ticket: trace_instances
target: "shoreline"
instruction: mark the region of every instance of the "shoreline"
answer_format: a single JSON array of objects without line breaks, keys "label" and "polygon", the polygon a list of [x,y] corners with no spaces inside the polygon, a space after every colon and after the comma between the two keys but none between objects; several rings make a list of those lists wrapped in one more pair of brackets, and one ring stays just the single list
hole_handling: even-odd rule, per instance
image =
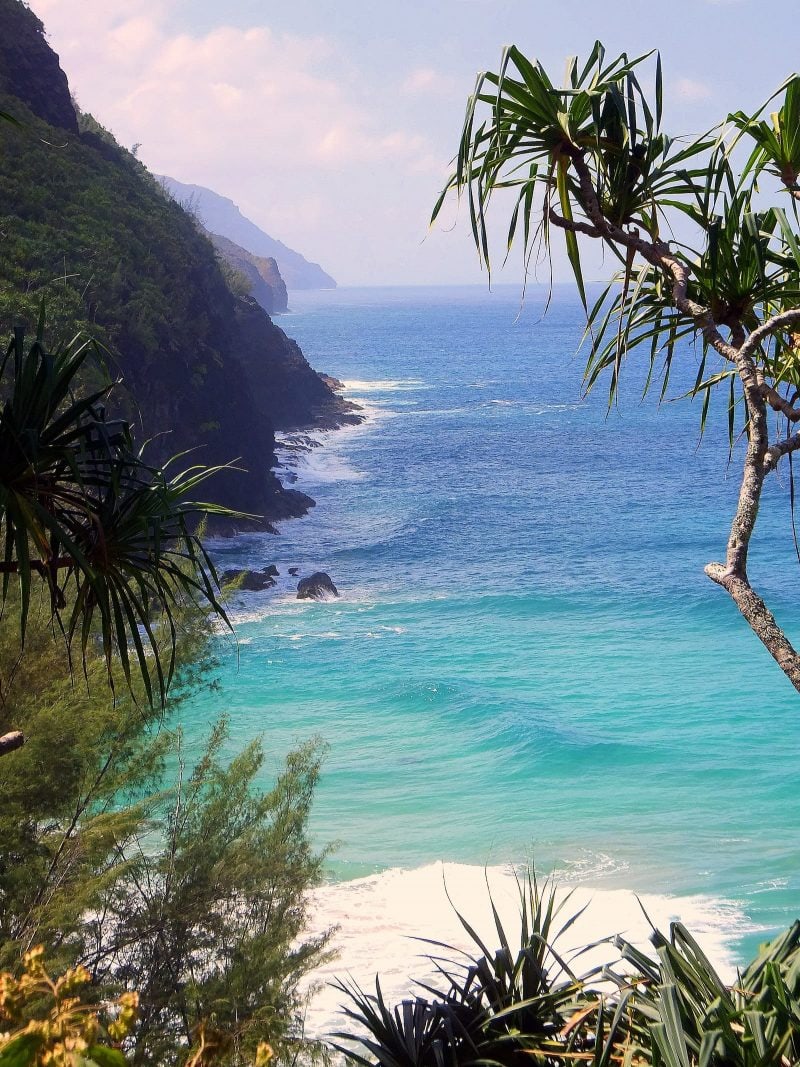
[{"label": "shoreline", "polygon": [[[425,979],[425,946],[414,939],[423,937],[448,941],[461,950],[469,947],[444,892],[445,879],[455,902],[467,919],[481,929],[486,922],[486,944],[493,950],[496,946],[486,886],[487,878],[510,909],[509,927],[513,926],[515,881],[512,867],[486,867],[468,863],[452,863],[439,859],[414,867],[392,867],[354,878],[328,870],[329,880],[311,893],[307,937],[338,924],[331,947],[339,950],[338,958],[313,972],[308,983],[319,987],[309,1003],[306,1019],[307,1033],[319,1037],[344,1027],[339,1011],[343,997],[327,984],[337,976],[351,976],[368,991],[374,988],[375,975],[379,973],[386,998],[395,1003],[414,991],[414,980]],[[581,905],[591,902],[585,923],[575,927],[585,942],[622,931],[646,948],[648,929],[639,900],[655,923],[665,930],[673,919],[681,919],[724,973],[732,975],[743,939],[763,929],[749,919],[742,902],[712,895],[647,892],[638,897],[635,888],[605,885],[596,871],[585,879],[566,874],[562,885],[564,894],[572,887]],[[310,429],[283,433],[278,451],[286,450],[277,469],[290,488],[313,489],[313,484],[329,483],[349,476],[337,467],[325,472],[324,455],[335,457],[340,433],[362,432],[381,417],[381,407],[366,404],[365,418],[356,426],[316,432]],[[281,584],[266,591],[269,596],[246,596],[246,607],[268,615],[273,601],[292,596],[283,561]],[[360,382],[359,397],[370,396],[370,382]]]},{"label": "shoreline", "polygon": [[[233,572],[245,575],[245,581],[262,582],[235,590],[234,596],[259,597],[259,603],[294,592],[300,578],[305,575],[301,561],[283,562],[283,570],[278,573],[271,541],[263,540],[265,536],[280,537],[284,523],[307,518],[317,506],[317,501],[307,490],[318,484],[338,481],[345,477],[335,466],[326,471],[324,461],[314,475],[310,461],[315,456],[336,458],[335,444],[342,435],[369,430],[380,420],[380,408],[361,395],[343,401],[349,411],[343,419],[329,419],[314,425],[275,431],[275,463],[271,470],[272,475],[280,484],[280,492],[276,499],[286,505],[257,527],[252,524],[214,524],[207,540],[214,555],[236,550],[235,544],[264,546],[257,560],[240,566],[232,561],[219,562],[220,577],[232,580]],[[322,375],[331,389],[335,387],[337,396],[362,383],[346,383],[327,375]],[[296,574],[287,574],[289,567],[298,569]]]},{"label": "shoreline", "polygon": [[[315,970],[306,984],[306,1032],[313,1037],[323,1037],[347,1024],[339,1012],[344,996],[330,984],[337,978],[353,980],[367,992],[374,991],[376,974],[390,1006],[420,991],[418,982],[437,982],[431,954],[468,963],[465,954],[480,954],[460,923],[456,910],[471,924],[490,950],[500,947],[490,902],[496,906],[513,949],[519,930],[519,877],[524,875],[524,867],[471,865],[438,860],[415,868],[393,868],[365,877],[326,884],[313,891],[309,902],[311,918],[305,934],[314,936],[336,925],[331,944],[338,957]],[[737,960],[732,943],[757,930],[738,903],[702,895],[640,894],[628,888],[602,888],[567,881],[555,883],[564,921],[586,909],[558,943],[565,955],[620,933],[644,951],[652,952],[649,920],[666,935],[672,921],[683,921],[726,981],[735,979]],[[576,959],[574,966],[579,973],[619,958],[609,941]],[[443,942],[452,952],[425,942]],[[544,891],[548,883],[545,877],[539,884]]]}]

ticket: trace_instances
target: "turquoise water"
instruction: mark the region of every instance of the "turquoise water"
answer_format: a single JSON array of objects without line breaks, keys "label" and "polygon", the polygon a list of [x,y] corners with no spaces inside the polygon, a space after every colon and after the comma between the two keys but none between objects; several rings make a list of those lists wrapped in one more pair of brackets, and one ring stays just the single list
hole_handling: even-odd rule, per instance
[{"label": "turquoise water", "polygon": [[[723,411],[699,444],[699,404],[639,402],[644,369],[631,365],[618,407],[608,413],[603,391],[581,400],[581,309],[570,290],[557,288],[546,318],[535,292],[519,315],[519,293],[511,289],[373,289],[292,295],[293,312],[279,321],[315,366],[349,382],[348,394],[365,402],[370,418],[362,428],[325,434],[298,469],[299,485],[319,502],[305,519],[285,524],[279,536],[244,536],[216,546],[219,563],[327,569],[343,593],[340,602],[297,603],[288,579],[270,596],[254,594],[235,603],[239,649],[221,644],[220,691],[183,713],[190,736],[197,738],[220,709],[231,713],[235,743],[265,734],[271,773],[294,741],[319,733],[330,746],[312,820],[318,842],[338,841],[331,872],[338,880],[441,860],[493,865],[530,859],[570,881],[647,893],[700,894],[739,910],[729,938],[740,957],[798,912],[800,797],[795,781],[800,754],[800,700],[725,596],[702,572],[705,562],[722,558],[737,487],[737,458],[729,469]],[[787,488],[774,479],[767,492],[751,563],[751,575],[790,632],[800,628]],[[669,395],[677,395],[695,379],[696,355],[687,348]]]}]

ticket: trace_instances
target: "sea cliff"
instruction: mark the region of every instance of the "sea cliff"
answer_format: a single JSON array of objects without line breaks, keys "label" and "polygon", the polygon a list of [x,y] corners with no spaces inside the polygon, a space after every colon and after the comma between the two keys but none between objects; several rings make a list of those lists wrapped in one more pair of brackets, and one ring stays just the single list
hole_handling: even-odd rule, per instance
[{"label": "sea cliff", "polygon": [[[305,511],[310,499],[284,489],[275,474],[275,430],[338,426],[358,418],[356,411],[330,389],[258,303],[229,284],[212,242],[144,167],[89,115],[76,114],[58,58],[47,43],[40,20],[18,0],[0,0],[0,110],[10,113],[20,125],[0,124],[0,332],[7,333],[13,323],[27,322],[32,329],[44,304],[50,344],[83,329],[104,347],[110,374],[124,377],[127,393],[123,414],[133,419],[155,462],[189,449],[192,461],[210,465],[233,463],[210,482],[206,493],[227,506],[257,516],[249,524],[269,529],[271,521]],[[36,78],[31,78],[19,55],[36,57]]]}]

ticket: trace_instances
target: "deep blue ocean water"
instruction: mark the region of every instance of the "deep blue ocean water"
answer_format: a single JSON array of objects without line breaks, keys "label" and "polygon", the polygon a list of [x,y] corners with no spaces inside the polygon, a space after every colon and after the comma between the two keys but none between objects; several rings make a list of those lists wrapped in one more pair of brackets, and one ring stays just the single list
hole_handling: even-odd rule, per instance
[{"label": "deep blue ocean water", "polygon": [[[220,710],[230,713],[235,744],[264,733],[270,774],[295,741],[320,734],[330,745],[312,819],[317,842],[338,841],[330,872],[338,880],[443,860],[482,865],[529,861],[570,881],[647,893],[700,894],[737,911],[729,939],[740,958],[799,912],[800,699],[702,565],[723,558],[738,482],[738,456],[729,464],[724,410],[715,414],[701,444],[699,402],[641,400],[646,354],[626,367],[619,404],[608,412],[605,384],[582,399],[581,308],[572,289],[557,287],[545,317],[541,292],[529,292],[522,313],[517,289],[371,289],[292,294],[293,312],[278,321],[316,367],[348,382],[347,395],[364,402],[370,419],[357,429],[326,434],[297,468],[298,484],[318,501],[306,518],[283,525],[279,536],[244,536],[215,546],[220,566],[277,564],[283,577],[277,591],[242,598],[233,604],[239,648],[220,642],[220,691],[181,713],[190,738],[198,740]],[[792,542],[787,486],[772,479],[751,553],[750,576],[790,632],[800,631],[796,589],[800,571]],[[339,602],[297,602],[288,567],[328,570],[343,593]],[[668,394],[676,397],[695,380],[696,354],[687,347]]]}]

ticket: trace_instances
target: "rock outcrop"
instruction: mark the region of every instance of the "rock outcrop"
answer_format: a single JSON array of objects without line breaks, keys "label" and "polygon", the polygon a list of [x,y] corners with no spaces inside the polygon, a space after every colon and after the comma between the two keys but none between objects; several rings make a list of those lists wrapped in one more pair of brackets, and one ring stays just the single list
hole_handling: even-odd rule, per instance
[{"label": "rock outcrop", "polygon": [[[75,116],[67,81],[35,15],[21,0],[0,0],[0,108],[21,120],[22,127],[0,122],[0,235],[0,338],[18,321],[34,331],[43,294],[47,302],[47,337],[72,336],[82,328],[113,352],[113,373],[122,375],[129,395],[121,414],[135,422],[139,439],[152,439],[149,456],[156,463],[189,449],[192,462],[223,467],[202,490],[203,497],[257,517],[250,523],[268,529],[272,521],[302,514],[314,502],[302,493],[284,489],[275,473],[275,430],[327,428],[358,420],[357,411],[329,388],[255,299],[231,291],[211,242],[198,230],[195,220],[165,193],[153,176],[88,115]],[[250,520],[213,520],[213,530],[223,532],[245,527]],[[58,299],[52,298],[54,278],[59,278]]]},{"label": "rock outcrop", "polygon": [[217,251],[231,268],[243,275],[249,285],[249,294],[269,314],[288,312],[288,296],[286,286],[274,258],[259,257],[254,255],[225,237],[208,232],[209,238]]},{"label": "rock outcrop", "polygon": [[35,114],[52,126],[76,135],[78,131],[77,117],[72,102],[67,78],[59,63],[59,58],[47,43],[43,24],[29,9],[15,0],[0,0],[0,92],[18,98]]},{"label": "rock outcrop", "polygon": [[230,584],[236,581],[238,590],[259,592],[274,587],[276,583],[275,578],[280,574],[273,564],[260,571],[252,570],[243,570],[229,569],[220,576],[222,585]]},{"label": "rock outcrop", "polygon": [[321,601],[333,599],[339,596],[338,590],[331,578],[326,572],[315,572],[311,575],[300,579],[297,588],[297,599],[309,599]]}]

